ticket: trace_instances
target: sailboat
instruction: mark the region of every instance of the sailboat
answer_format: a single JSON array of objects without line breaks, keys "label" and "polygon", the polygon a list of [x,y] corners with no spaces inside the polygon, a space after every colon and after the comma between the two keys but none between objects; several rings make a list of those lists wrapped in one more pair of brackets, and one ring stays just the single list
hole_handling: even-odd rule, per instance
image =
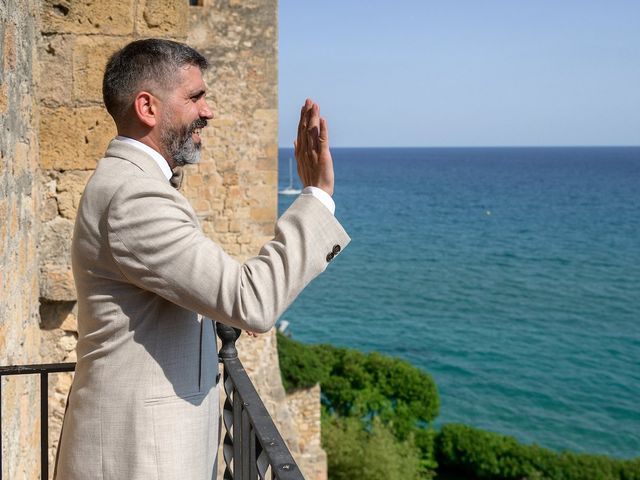
[{"label": "sailboat", "polygon": [[293,177],[292,162],[292,158],[289,158],[289,183],[287,187],[279,191],[278,193],[282,195],[297,195],[301,193],[301,190],[293,187]]}]

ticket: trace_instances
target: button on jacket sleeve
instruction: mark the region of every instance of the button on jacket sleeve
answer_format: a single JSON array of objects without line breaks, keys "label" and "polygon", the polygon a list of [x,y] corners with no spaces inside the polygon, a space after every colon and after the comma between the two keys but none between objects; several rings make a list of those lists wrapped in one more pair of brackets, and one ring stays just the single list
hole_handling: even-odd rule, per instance
[{"label": "button on jacket sleeve", "polygon": [[337,244],[343,249],[349,242],[349,238],[332,214],[318,199],[310,195],[301,195],[276,223],[274,238],[263,246],[259,254],[243,263],[237,262],[224,252],[222,248],[203,234],[194,211],[186,199],[169,185],[153,178],[137,178],[123,184],[115,193],[109,205],[107,216],[108,240],[112,255],[123,275],[132,283],[143,289],[151,291],[180,306],[239,328],[260,332],[268,331],[278,318],[307,284],[327,267],[327,252],[333,252]]}]

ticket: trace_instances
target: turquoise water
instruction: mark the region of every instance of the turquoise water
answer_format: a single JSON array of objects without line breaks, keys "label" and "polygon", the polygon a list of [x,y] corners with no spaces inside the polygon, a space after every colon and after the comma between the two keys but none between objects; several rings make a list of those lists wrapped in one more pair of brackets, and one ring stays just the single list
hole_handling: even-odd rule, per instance
[{"label": "turquoise water", "polygon": [[[640,456],[640,148],[485,148],[481,149],[335,149],[337,215],[353,238],[350,247],[297,300],[282,317],[291,322],[290,331],[297,340],[316,343],[325,342],[398,356],[432,373],[442,395],[439,422],[461,422],[514,436],[523,441],[553,448],[629,457]],[[280,150],[280,186],[287,185],[289,149]],[[293,198],[279,196],[281,212]]]}]

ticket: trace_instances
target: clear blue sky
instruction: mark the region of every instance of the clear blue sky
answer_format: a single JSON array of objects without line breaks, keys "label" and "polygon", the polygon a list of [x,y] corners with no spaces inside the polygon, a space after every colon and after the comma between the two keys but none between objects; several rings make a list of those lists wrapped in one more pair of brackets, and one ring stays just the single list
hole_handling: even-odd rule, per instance
[{"label": "clear blue sky", "polygon": [[329,124],[333,146],[455,146],[558,145],[640,145],[640,0],[415,0],[329,0],[319,1],[279,0],[279,70],[280,146],[292,146],[300,106],[307,95],[318,101]]}]

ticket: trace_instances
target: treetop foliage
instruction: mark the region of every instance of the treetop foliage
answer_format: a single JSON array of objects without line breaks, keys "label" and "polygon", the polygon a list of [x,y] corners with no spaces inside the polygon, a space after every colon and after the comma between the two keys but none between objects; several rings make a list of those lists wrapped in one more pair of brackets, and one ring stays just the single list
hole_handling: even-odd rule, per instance
[{"label": "treetop foliage", "polygon": [[326,408],[340,416],[378,417],[385,423],[391,423],[396,434],[403,439],[419,424],[426,425],[435,419],[439,410],[439,399],[436,385],[429,374],[405,361],[376,353],[366,354],[355,350],[326,345],[306,345],[282,335],[278,336],[278,346],[281,368],[285,389],[290,390],[309,387],[320,382]]}]

